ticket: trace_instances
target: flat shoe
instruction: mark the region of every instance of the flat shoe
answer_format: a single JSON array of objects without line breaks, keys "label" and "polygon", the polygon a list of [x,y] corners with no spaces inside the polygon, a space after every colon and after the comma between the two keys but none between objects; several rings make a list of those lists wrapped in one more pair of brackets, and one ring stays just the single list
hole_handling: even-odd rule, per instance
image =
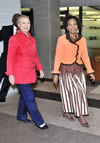
[{"label": "flat shoe", "polygon": [[43,127],[37,126],[39,129],[43,130],[48,129],[48,125],[45,124]]},{"label": "flat shoe", "polygon": [[21,121],[25,123],[31,123],[33,121],[28,119],[24,120],[18,119],[16,120]]},{"label": "flat shoe", "polygon": [[23,123],[31,123],[33,121],[28,119],[23,121],[25,122]]}]

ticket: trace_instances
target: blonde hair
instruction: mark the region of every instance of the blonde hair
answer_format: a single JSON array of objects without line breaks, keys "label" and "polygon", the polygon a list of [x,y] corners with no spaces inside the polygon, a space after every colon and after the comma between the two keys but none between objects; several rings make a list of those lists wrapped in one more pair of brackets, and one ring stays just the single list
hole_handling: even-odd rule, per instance
[{"label": "blonde hair", "polygon": [[30,20],[28,16],[24,15],[23,15],[19,16],[19,17],[17,21],[17,24],[19,24],[22,18],[26,18],[29,19],[30,22]]}]

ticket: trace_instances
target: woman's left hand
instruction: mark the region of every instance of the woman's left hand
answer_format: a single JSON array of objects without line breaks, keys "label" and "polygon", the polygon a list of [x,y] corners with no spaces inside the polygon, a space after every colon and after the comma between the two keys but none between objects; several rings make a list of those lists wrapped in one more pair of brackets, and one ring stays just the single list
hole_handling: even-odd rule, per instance
[{"label": "woman's left hand", "polygon": [[41,79],[44,78],[44,72],[42,71],[40,71],[40,77]]}]

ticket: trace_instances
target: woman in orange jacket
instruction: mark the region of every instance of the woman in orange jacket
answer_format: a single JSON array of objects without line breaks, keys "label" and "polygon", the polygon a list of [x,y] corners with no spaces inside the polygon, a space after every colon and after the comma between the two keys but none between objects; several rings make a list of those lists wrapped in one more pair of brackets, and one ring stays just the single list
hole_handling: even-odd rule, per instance
[{"label": "woman in orange jacket", "polygon": [[41,129],[47,129],[48,127],[44,122],[44,121],[37,107],[35,100],[34,93],[32,89],[32,83],[35,83],[36,81],[36,71],[37,69],[40,73],[40,78],[43,78],[44,76],[43,68],[42,66],[37,52],[36,43],[35,39],[32,37],[28,31],[30,30],[30,21],[28,17],[23,15],[21,16],[20,16],[17,22],[18,26],[20,30],[15,35],[11,36],[10,41],[9,39],[9,44],[7,60],[7,71],[6,73],[9,77],[9,81],[12,85],[17,84],[19,90],[21,95],[20,96],[18,110],[17,116],[17,120],[23,121],[26,123],[31,121],[27,119],[27,111],[28,111],[32,119],[32,120],[35,124],[35,125]]},{"label": "woman in orange jacket", "polygon": [[76,17],[71,15],[67,15],[64,20],[65,34],[59,37],[57,43],[55,59],[53,73],[52,71],[53,77],[53,82],[56,84],[58,84],[58,76],[59,78],[60,86],[60,90],[63,108],[64,113],[63,115],[67,117],[70,120],[74,120],[74,117],[69,114],[74,113],[74,116],[78,117],[79,120],[82,126],[87,127],[89,127],[89,125],[87,121],[85,120],[84,116],[87,115],[88,115],[88,107],[86,95],[86,84],[85,77],[83,71],[82,64],[84,63],[85,66],[87,70],[87,72],[92,80],[95,80],[94,74],[94,71],[91,66],[90,61],[88,54],[86,40],[79,32],[80,30],[81,32],[81,27],[79,19]]}]

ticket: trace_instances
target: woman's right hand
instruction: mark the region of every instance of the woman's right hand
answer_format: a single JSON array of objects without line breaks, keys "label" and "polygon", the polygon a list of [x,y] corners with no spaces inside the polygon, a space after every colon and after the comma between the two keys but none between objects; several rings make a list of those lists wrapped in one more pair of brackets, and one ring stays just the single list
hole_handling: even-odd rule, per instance
[{"label": "woman's right hand", "polygon": [[95,81],[95,77],[94,74],[90,74],[89,76],[91,81],[92,80]]},{"label": "woman's right hand", "polygon": [[53,75],[53,81],[56,86],[58,83],[59,76],[57,75]]},{"label": "woman's right hand", "polygon": [[10,75],[9,77],[9,81],[13,86],[15,82],[15,79],[13,75]]}]

